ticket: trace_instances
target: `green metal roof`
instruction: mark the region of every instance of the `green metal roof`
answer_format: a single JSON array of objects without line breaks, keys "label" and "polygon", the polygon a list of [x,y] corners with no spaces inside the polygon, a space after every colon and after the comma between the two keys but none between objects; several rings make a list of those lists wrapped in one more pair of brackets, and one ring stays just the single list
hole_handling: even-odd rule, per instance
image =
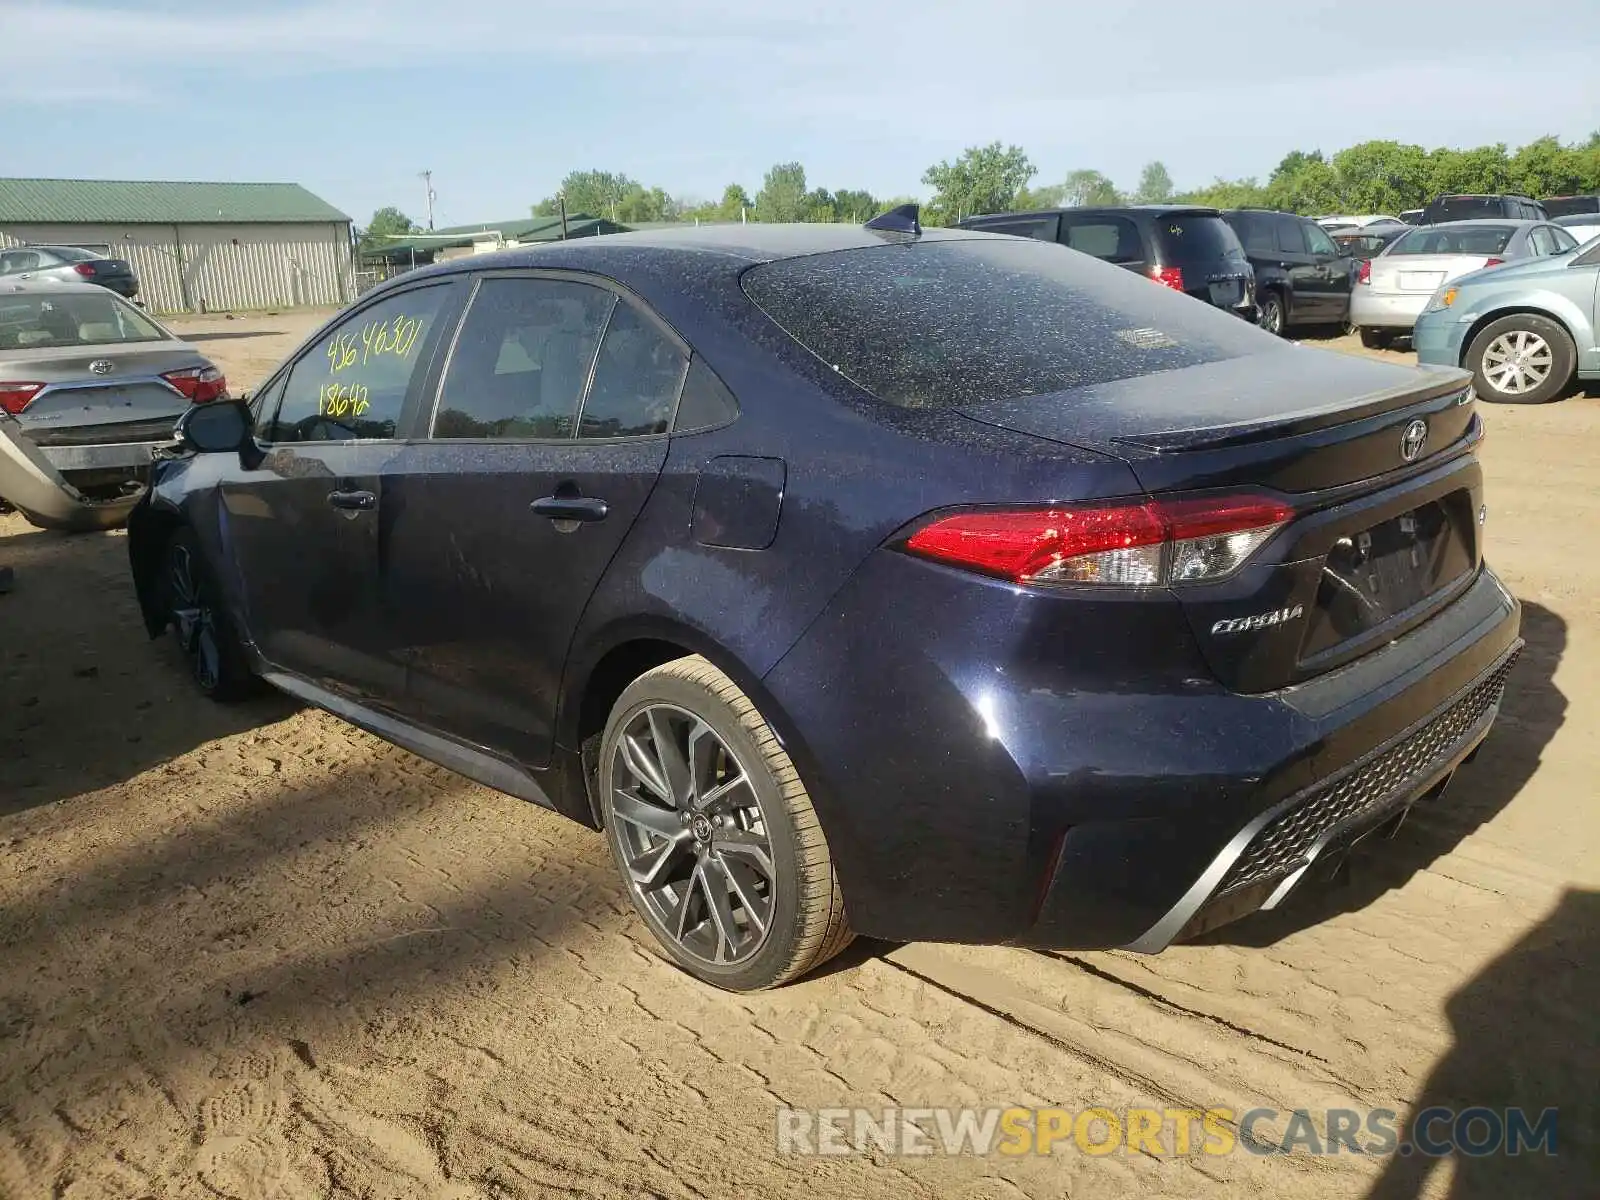
[{"label": "green metal roof", "polygon": [[86,223],[135,224],[348,222],[351,218],[295,183],[243,183],[0,178],[0,222],[54,224]]}]

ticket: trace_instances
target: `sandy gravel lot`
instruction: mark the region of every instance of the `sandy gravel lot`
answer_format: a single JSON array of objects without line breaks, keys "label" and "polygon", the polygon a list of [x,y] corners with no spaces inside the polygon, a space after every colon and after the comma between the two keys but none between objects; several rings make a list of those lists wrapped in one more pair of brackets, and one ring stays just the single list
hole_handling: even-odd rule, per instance
[{"label": "sandy gravel lot", "polygon": [[[0,599],[0,1196],[6,1200],[174,1197],[1105,1197],[1592,1197],[1600,1163],[1600,787],[1600,401],[1579,396],[1552,407],[1488,411],[1491,558],[1525,604],[1526,650],[1495,736],[1439,803],[1360,855],[1350,879],[1159,957],[860,943],[821,976],[772,994],[737,999],[699,987],[647,952],[598,836],[434,767],[328,717],[275,699],[222,710],[190,694],[169,646],[141,636],[120,534],[61,537],[0,517],[0,561],[17,567],[17,591]],[[1180,1108],[1428,1106],[1561,1106],[1558,1157],[1480,1160],[1130,1153],[1014,1158],[779,1157],[773,1129],[776,1106],[1000,1104]],[[182,322],[241,386],[252,386],[314,322],[291,316]]]}]

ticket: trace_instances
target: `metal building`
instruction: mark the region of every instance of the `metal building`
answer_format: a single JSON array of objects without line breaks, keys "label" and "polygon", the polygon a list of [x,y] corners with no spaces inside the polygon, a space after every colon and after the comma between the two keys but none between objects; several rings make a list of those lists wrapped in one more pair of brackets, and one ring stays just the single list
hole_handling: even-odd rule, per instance
[{"label": "metal building", "polygon": [[308,305],[341,305],[355,297],[350,218],[297,184],[269,183],[159,182],[46,179],[0,179],[0,249],[30,243],[79,246],[129,261],[141,281],[139,300],[153,312],[240,311]]}]

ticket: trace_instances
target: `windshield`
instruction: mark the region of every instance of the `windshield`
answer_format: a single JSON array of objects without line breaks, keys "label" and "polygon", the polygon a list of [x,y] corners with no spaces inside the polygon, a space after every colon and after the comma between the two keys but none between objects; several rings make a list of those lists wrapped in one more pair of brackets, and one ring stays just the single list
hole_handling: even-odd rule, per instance
[{"label": "windshield", "polygon": [[139,312],[106,291],[85,287],[84,294],[57,293],[0,295],[0,349],[27,349],[112,344],[169,339],[167,334]]},{"label": "windshield", "polygon": [[1515,232],[1515,226],[1475,226],[1457,229],[1433,227],[1420,228],[1399,238],[1388,251],[1389,255],[1458,254],[1491,256],[1503,253]]},{"label": "windshield", "polygon": [[1235,316],[1172,291],[1119,267],[1042,242],[975,239],[893,245],[786,259],[753,268],[742,278],[745,291],[758,306],[821,361],[882,400],[907,408],[945,408],[1054,392],[1274,350],[1281,344]]}]

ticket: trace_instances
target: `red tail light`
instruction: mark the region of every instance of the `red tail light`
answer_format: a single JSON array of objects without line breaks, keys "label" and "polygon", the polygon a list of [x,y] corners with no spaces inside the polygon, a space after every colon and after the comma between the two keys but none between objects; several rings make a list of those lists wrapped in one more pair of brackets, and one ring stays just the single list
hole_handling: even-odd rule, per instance
[{"label": "red tail light", "polygon": [[1155,281],[1165,286],[1178,291],[1184,291],[1184,280],[1181,268],[1175,267],[1151,267],[1149,276]]},{"label": "red tail light", "polygon": [[164,373],[162,377],[193,403],[204,403],[226,396],[226,380],[221,371],[214,366],[208,366]]},{"label": "red tail light", "polygon": [[80,275],[87,277],[95,275],[96,271],[95,267],[88,263],[80,262],[73,265],[74,271]]},{"label": "red tail light", "polygon": [[1488,257],[1484,265],[1484,269],[1502,264],[1507,260],[1497,257]]},{"label": "red tail light", "polygon": [[1360,262],[1356,278],[1356,283],[1360,285],[1370,285],[1371,279],[1371,261],[1365,259]]},{"label": "red tail light", "polygon": [[1291,507],[1263,496],[1236,495],[1178,500],[1145,499],[1131,503],[1021,510],[976,510],[952,514],[920,529],[904,543],[908,553],[1022,584],[1097,584],[1149,586],[1216,580],[1236,572],[1293,514]]},{"label": "red tail light", "polygon": [[0,408],[12,415],[17,415],[24,411],[39,391],[44,387],[44,383],[32,382],[0,382]]}]

